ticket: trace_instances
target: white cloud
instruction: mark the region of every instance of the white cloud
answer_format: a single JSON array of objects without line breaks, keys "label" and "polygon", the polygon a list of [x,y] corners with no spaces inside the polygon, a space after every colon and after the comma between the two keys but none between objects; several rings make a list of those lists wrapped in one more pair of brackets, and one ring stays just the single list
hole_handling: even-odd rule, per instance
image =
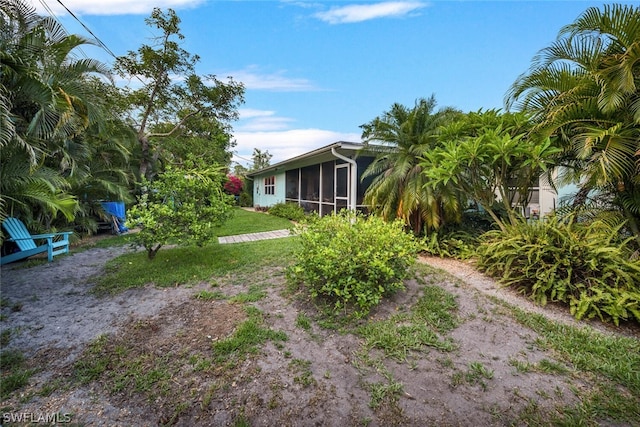
[{"label": "white cloud", "polygon": [[246,109],[238,109],[240,119],[238,123],[234,125],[234,129],[240,132],[280,131],[289,128],[289,124],[295,121],[294,119],[276,116],[275,111],[268,110]]},{"label": "white cloud", "polygon": [[[85,0],[66,0],[63,2],[72,13],[80,15],[115,15],[138,14],[149,14],[155,6],[163,9],[170,8],[176,9],[194,7],[204,3],[204,0],[93,0],[89,1]],[[48,12],[43,5],[44,2],[59,16],[67,14],[67,11],[57,1],[35,0],[30,0],[39,13],[44,14]]]},{"label": "white cloud", "polygon": [[274,73],[261,73],[257,66],[251,66],[242,70],[226,72],[225,74],[232,76],[235,80],[243,83],[248,90],[261,90],[287,92],[304,91],[315,91],[320,90],[313,83],[306,79],[300,78],[292,78],[285,75],[286,71],[282,70]]},{"label": "white cloud", "polygon": [[407,15],[419,9],[426,7],[427,3],[416,1],[387,1],[389,2],[376,3],[364,5],[359,4],[335,7],[325,12],[320,12],[315,15],[318,19],[331,24],[354,23],[375,19],[390,17],[398,17]]},{"label": "white cloud", "polygon": [[360,134],[350,133],[342,133],[328,130],[316,129],[295,129],[291,130],[274,132],[234,132],[234,136],[237,144],[234,150],[236,154],[232,160],[246,166],[250,161],[254,147],[274,155],[270,163],[274,164],[338,141],[361,142]]},{"label": "white cloud", "polygon": [[269,110],[262,110],[246,108],[240,108],[238,111],[241,119],[249,119],[258,117],[262,117],[273,116],[275,113],[275,111]]}]

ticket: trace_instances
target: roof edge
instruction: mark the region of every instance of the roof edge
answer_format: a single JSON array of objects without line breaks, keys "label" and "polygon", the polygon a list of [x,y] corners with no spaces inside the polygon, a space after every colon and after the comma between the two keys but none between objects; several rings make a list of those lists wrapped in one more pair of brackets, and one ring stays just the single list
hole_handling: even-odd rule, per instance
[{"label": "roof edge", "polygon": [[364,149],[366,144],[346,141],[338,141],[291,158],[252,172],[246,174],[247,177],[253,177],[269,171],[274,170],[292,162],[298,161],[321,154],[325,152],[330,152],[332,148],[339,148],[357,151]]}]

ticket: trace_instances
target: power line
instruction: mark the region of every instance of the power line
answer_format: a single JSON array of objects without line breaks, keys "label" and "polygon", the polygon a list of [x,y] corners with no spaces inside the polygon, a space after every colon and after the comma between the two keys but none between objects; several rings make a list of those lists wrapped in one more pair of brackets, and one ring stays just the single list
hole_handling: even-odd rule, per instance
[{"label": "power line", "polygon": [[[53,19],[64,29],[67,34],[69,34],[69,32],[67,29],[58,18],[55,13],[48,5],[44,0],[39,0],[40,3]],[[89,59],[87,55],[81,47],[77,48],[85,59]]]},{"label": "power line", "polygon": [[[94,38],[103,49],[115,59],[118,57],[113,52],[95,33],[74,14],[61,0],[57,0],[58,3]],[[39,0],[40,2],[50,14],[54,18],[62,25],[59,20],[55,15],[55,14],[46,3],[46,0]],[[139,80],[143,85],[144,81],[137,75],[135,75],[136,79]],[[88,58],[86,54],[79,48],[83,54],[85,58]],[[65,28],[65,31],[69,32]]]},{"label": "power line", "polygon": [[56,0],[76,21],[90,34],[91,34],[101,47],[115,59],[117,59],[117,57],[101,39],[93,33],[93,31],[78,18],[67,6],[63,4],[61,0]]}]

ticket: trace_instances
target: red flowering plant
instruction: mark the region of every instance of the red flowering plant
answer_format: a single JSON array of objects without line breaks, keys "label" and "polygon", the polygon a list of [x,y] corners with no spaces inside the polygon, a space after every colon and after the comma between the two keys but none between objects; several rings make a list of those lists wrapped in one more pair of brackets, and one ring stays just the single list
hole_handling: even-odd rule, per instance
[{"label": "red flowering plant", "polygon": [[242,190],[243,186],[243,183],[241,179],[233,175],[228,175],[228,179],[224,186],[224,190],[229,194],[233,195],[238,196]]}]

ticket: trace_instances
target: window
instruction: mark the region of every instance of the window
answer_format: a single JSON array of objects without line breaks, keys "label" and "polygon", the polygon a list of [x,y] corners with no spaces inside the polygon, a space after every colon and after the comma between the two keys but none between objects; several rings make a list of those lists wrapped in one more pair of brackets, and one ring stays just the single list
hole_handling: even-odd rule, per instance
[{"label": "window", "polygon": [[275,176],[271,176],[264,179],[264,194],[267,195],[275,195]]}]

